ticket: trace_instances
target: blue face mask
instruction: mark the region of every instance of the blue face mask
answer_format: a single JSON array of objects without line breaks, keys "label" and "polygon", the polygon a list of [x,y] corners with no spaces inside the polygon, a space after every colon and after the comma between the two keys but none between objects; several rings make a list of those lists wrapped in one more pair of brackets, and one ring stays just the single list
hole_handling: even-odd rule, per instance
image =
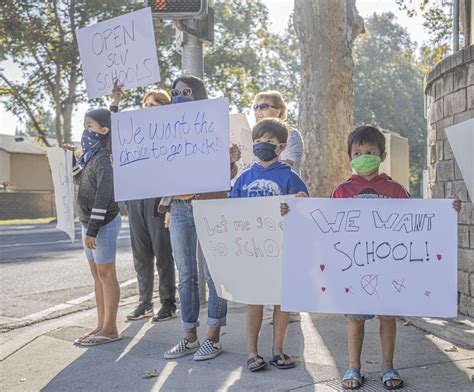
[{"label": "blue face mask", "polygon": [[189,97],[186,97],[179,95],[178,96],[172,97],[171,103],[174,104],[190,102],[194,101],[193,100],[193,99]]},{"label": "blue face mask", "polygon": [[273,159],[277,157],[277,155],[275,151],[277,147],[278,146],[271,143],[265,142],[259,142],[261,143],[254,144],[253,147],[253,152],[256,157],[260,160],[265,162]]},{"label": "blue face mask", "polygon": [[84,155],[89,149],[97,144],[104,139],[104,135],[91,131],[87,129],[84,129],[81,140],[81,144]]}]

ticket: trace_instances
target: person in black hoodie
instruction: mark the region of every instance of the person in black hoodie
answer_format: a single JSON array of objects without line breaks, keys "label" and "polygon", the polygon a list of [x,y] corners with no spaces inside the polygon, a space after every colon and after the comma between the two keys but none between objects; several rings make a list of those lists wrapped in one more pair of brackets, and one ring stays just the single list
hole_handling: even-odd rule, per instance
[{"label": "person in black hoodie", "polygon": [[[115,266],[117,238],[121,227],[121,218],[118,205],[114,200],[110,134],[111,124],[111,114],[109,110],[101,108],[90,111],[85,115],[83,132],[81,142],[83,152],[79,159],[75,160],[73,169],[74,183],[78,185],[77,204],[77,210],[82,227],[82,234],[84,251],[89,264],[94,281],[98,318],[97,328],[76,340],[75,343],[85,346],[92,346],[112,342],[120,339],[116,321],[120,292]],[[71,149],[70,145],[64,147]]]}]

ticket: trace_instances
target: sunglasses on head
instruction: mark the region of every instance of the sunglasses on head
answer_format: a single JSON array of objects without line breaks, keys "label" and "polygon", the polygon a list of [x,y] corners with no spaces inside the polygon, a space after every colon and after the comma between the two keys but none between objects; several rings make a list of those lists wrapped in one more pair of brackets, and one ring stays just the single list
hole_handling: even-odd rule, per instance
[{"label": "sunglasses on head", "polygon": [[183,88],[182,90],[176,88],[171,90],[171,96],[174,97],[179,96],[188,97],[192,95],[192,89],[188,87],[187,88]]},{"label": "sunglasses on head", "polygon": [[276,109],[278,107],[269,104],[267,103],[261,103],[259,104],[257,103],[253,105],[253,110],[256,111],[259,109],[262,110],[267,110],[271,107]]}]

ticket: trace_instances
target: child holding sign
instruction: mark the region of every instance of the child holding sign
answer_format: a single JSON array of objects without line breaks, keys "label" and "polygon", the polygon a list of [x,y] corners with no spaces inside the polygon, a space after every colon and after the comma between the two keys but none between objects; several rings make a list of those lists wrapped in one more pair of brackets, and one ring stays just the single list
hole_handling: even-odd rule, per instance
[{"label": "child holding sign", "polygon": [[[262,120],[255,125],[252,132],[254,154],[258,160],[236,180],[231,192],[231,198],[244,197],[251,197],[274,196],[294,194],[298,197],[307,197],[308,193],[307,187],[298,175],[288,164],[278,161],[279,155],[285,150],[289,132],[288,126],[281,120],[270,118]],[[253,372],[262,369],[268,365],[258,353],[258,336],[261,328],[263,316],[263,304],[261,305],[247,305],[247,353],[248,357],[247,366],[249,370]],[[283,347],[289,320],[289,312],[281,312],[280,305],[275,305],[273,315],[274,332],[273,347],[273,358],[269,363],[280,369],[288,369],[295,366],[293,359],[284,353]]]},{"label": "child holding sign", "polygon": [[[348,153],[351,159],[352,168],[357,172],[351,178],[337,186],[332,195],[335,198],[410,198],[409,194],[405,188],[385,174],[379,172],[380,163],[386,158],[385,145],[385,138],[381,131],[371,126],[361,126],[353,131],[349,136],[348,143]],[[360,389],[365,378],[361,375],[361,355],[364,336],[365,321],[375,317],[374,315],[360,315],[349,315],[348,333],[349,368],[343,378],[342,383],[343,389]],[[380,335],[383,359],[382,364],[382,382],[385,389],[397,389],[403,387],[403,381],[400,375],[393,367],[393,360],[395,348],[396,332],[396,317],[379,315],[380,327]],[[281,208],[282,215],[288,214],[289,210],[287,203],[282,203]],[[454,200],[453,205],[454,209],[459,212],[461,205],[459,200]]]},{"label": "child holding sign", "polygon": [[[351,178],[337,186],[332,195],[335,198],[410,198],[409,194],[405,188],[385,174],[379,172],[380,163],[386,158],[385,145],[385,137],[377,128],[369,126],[361,126],[353,131],[349,136],[348,143],[348,152],[351,159],[352,168],[357,172]],[[365,320],[376,317],[373,315],[348,315],[349,319],[348,330],[349,366],[341,382],[344,389],[360,389],[365,378],[361,375],[361,364],[360,360],[363,342]],[[404,382],[399,374],[393,367],[393,360],[395,348],[396,328],[396,317],[379,315],[380,327],[380,336],[383,356],[382,369],[383,374],[382,379],[383,387],[390,390],[401,388]],[[288,214],[289,209],[287,203],[282,203],[281,209],[282,215]],[[462,205],[460,200],[454,200],[453,206],[458,213]]]},{"label": "child holding sign", "polygon": [[[110,157],[111,153],[111,142],[110,138],[111,122],[111,114],[109,110],[102,108],[87,112],[84,119],[84,129],[81,141],[83,152],[73,168],[74,182],[78,187],[77,199],[79,219],[82,225],[82,232],[84,252],[89,264],[94,283],[98,319],[96,329],[77,339],[75,343],[84,346],[93,346],[112,342],[121,339],[118,332],[116,320],[120,294],[120,290],[115,267],[117,238],[121,228],[121,218],[118,205],[114,199],[113,175]],[[75,150],[73,145],[64,145],[65,149]]]}]

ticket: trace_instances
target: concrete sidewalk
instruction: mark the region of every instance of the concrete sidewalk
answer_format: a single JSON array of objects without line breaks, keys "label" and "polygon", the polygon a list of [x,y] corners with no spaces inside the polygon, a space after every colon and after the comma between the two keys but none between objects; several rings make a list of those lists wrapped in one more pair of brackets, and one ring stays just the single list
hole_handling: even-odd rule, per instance
[{"label": "concrete sidewalk", "polygon": [[[191,356],[172,361],[163,360],[163,353],[179,341],[182,335],[179,319],[153,324],[150,319],[125,323],[125,316],[134,307],[136,298],[130,298],[121,303],[119,311],[119,326],[123,337],[122,341],[89,348],[76,347],[72,343],[74,339],[95,326],[95,309],[89,310],[12,331],[1,335],[1,391],[8,391],[202,391],[272,391],[276,390],[329,391],[341,390],[340,379],[347,367],[346,342],[346,323],[343,316],[302,314],[302,322],[290,324],[287,341],[287,353],[297,358],[297,368],[289,370],[278,370],[272,367],[257,373],[247,372],[245,365],[245,306],[230,303],[227,327],[222,331],[223,354],[212,361],[194,362]],[[473,391],[474,351],[459,348],[457,352],[445,352],[451,344],[426,333],[412,326],[404,326],[399,322],[396,365],[405,381],[405,391]],[[363,360],[366,381],[361,391],[381,391],[380,374],[381,358],[378,335],[378,321],[367,321]],[[271,352],[272,327],[265,319],[260,340],[260,354],[269,359]],[[158,377],[145,379],[142,374],[151,369],[157,369]],[[206,327],[202,326],[199,331],[201,339],[205,338]],[[207,309],[202,309],[200,318],[205,322]]]}]

